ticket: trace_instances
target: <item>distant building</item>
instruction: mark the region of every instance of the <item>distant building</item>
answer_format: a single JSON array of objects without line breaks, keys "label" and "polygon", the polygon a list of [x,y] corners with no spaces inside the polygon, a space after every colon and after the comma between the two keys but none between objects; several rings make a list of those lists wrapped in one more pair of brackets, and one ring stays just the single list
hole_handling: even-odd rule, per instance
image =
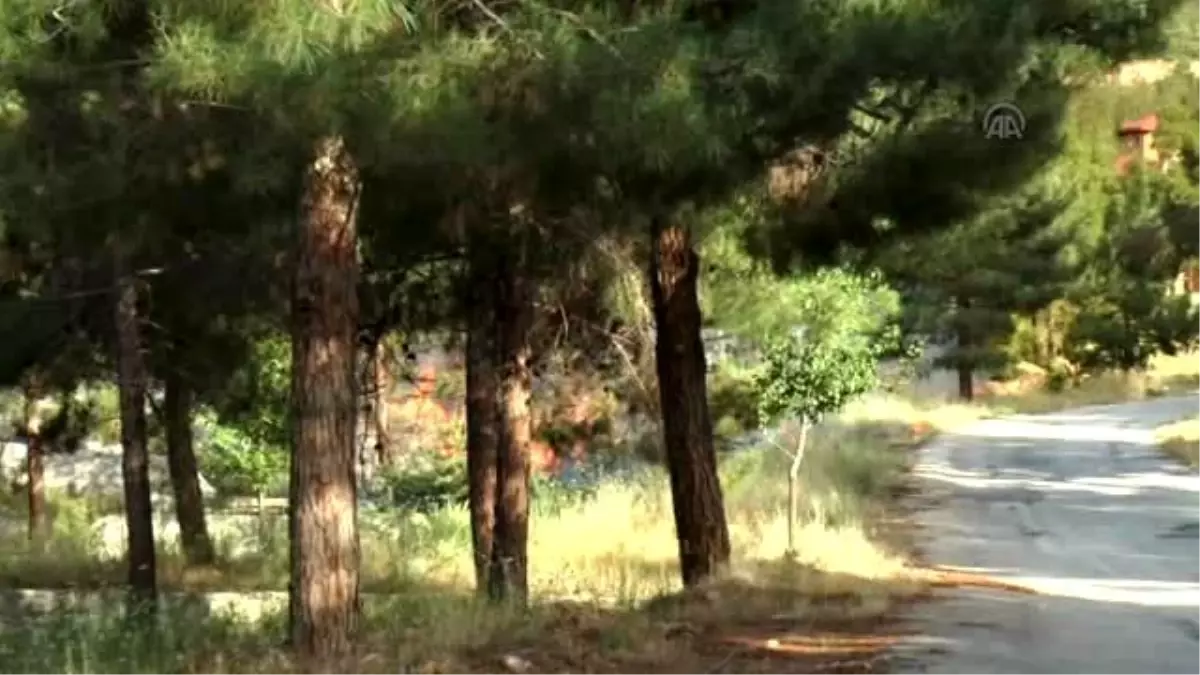
[{"label": "distant building", "polygon": [[1127,173],[1132,165],[1138,162],[1151,166],[1161,166],[1162,159],[1155,143],[1155,133],[1159,130],[1160,120],[1157,114],[1151,113],[1133,120],[1128,120],[1119,125],[1118,136],[1122,151],[1116,162],[1116,168],[1119,174],[1123,175]]},{"label": "distant building", "polygon": [[[1159,130],[1161,122],[1158,114],[1151,112],[1138,118],[1124,121],[1116,131],[1122,150],[1115,163],[1115,169],[1119,175],[1125,175],[1136,163],[1166,171],[1174,164],[1175,157],[1163,157],[1155,143],[1155,135]],[[1156,83],[1172,75],[1181,64],[1166,59],[1132,61],[1120,65],[1108,78],[1109,82],[1122,86]],[[1173,294],[1189,294],[1193,301],[1200,305],[1200,262],[1193,260],[1186,263],[1170,287]],[[1200,77],[1200,61],[1194,61],[1186,66],[1193,76]]]}]

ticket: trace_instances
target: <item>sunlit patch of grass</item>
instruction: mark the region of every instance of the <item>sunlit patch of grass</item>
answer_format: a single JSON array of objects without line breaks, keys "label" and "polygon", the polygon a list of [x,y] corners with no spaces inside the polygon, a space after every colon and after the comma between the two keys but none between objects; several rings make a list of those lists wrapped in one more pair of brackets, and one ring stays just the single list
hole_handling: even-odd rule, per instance
[{"label": "sunlit patch of grass", "polygon": [[1007,413],[1032,413],[1051,412],[1068,408],[1135,401],[1193,390],[1200,385],[1200,356],[1195,351],[1171,356],[1159,354],[1152,358],[1147,369],[1143,371],[1111,371],[1088,375],[1075,386],[1070,386],[1060,391],[1051,391],[1044,388],[1016,395],[989,397],[984,403],[1000,412]]},{"label": "sunlit patch of grass", "polygon": [[1194,470],[1200,469],[1200,418],[1192,418],[1161,427],[1155,431],[1156,437],[1164,453],[1182,462]]}]

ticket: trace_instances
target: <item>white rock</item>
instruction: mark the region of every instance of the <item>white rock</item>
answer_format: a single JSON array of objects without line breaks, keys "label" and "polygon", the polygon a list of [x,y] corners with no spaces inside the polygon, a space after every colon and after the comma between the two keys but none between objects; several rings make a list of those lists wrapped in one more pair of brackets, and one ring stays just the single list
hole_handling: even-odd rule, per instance
[{"label": "white rock", "polygon": [[514,654],[508,654],[501,657],[501,662],[508,671],[514,673],[525,673],[533,669],[533,664],[528,660]]}]

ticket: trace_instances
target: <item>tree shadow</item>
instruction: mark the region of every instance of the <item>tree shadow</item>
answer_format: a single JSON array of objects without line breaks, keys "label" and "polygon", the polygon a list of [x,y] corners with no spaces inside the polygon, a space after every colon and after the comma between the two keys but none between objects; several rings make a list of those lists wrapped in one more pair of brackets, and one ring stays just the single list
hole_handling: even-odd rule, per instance
[{"label": "tree shadow", "polygon": [[[927,631],[950,642],[941,657],[924,653],[934,672],[1193,672],[1197,671],[1196,609],[1200,604],[1200,577],[1196,543],[1200,528],[1196,507],[1200,478],[1162,456],[1147,439],[1152,423],[1139,416],[1149,408],[1136,405],[1112,410],[1103,417],[1074,413],[1042,422],[1034,418],[993,421],[946,436],[929,449],[915,474],[928,486],[940,488],[940,502],[916,513],[925,541],[922,548],[933,561],[965,568],[988,568],[982,575],[993,581],[993,591],[949,591],[940,603],[915,613]],[[1006,585],[1025,588],[1026,594],[995,593]]]}]

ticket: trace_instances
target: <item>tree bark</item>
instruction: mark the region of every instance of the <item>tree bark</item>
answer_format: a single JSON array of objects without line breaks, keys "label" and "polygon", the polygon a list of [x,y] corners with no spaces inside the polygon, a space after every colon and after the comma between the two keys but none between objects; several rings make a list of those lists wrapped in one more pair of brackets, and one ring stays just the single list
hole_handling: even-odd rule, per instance
[{"label": "tree bark", "polygon": [[390,466],[396,462],[390,437],[389,412],[388,396],[391,388],[391,381],[388,363],[386,345],[381,337],[373,342],[369,356],[371,360],[372,398],[372,422],[375,440],[375,452],[379,466]]},{"label": "tree bark", "polygon": [[291,525],[290,636],[293,647],[304,656],[323,659],[347,652],[360,618],[359,547],[355,442],[357,408],[355,367],[358,302],[357,213],[360,183],[357,167],[341,136],[327,136],[315,142],[313,160],[306,172],[302,199],[292,303],[292,400],[294,419],[289,513]]},{"label": "tree bark", "polygon": [[789,555],[796,555],[797,551],[795,547],[795,530],[799,514],[799,484],[800,472],[806,448],[810,423],[807,418],[802,418],[797,445],[789,468],[788,481],[788,509],[787,548]]},{"label": "tree bark", "polygon": [[27,449],[26,463],[28,504],[28,538],[31,543],[39,546],[45,542],[46,526],[46,502],[44,476],[45,470],[45,449],[41,432],[42,421],[37,409],[37,403],[41,393],[34,385],[26,385],[24,389],[23,426]]},{"label": "tree bark", "polygon": [[173,491],[175,512],[180,532],[180,541],[188,564],[197,566],[210,565],[215,561],[215,552],[207,527],[203,496],[200,487],[197,459],[195,455],[191,422],[192,394],[189,384],[178,368],[169,367],[164,380],[164,403],[163,412],[169,475]]},{"label": "tree bark", "polygon": [[957,374],[958,391],[961,399],[970,402],[974,397],[974,371],[973,362],[974,356],[971,352],[974,346],[973,337],[966,319],[962,314],[970,306],[967,300],[959,298],[958,305],[960,314],[957,318],[956,336],[957,344],[955,366]]},{"label": "tree bark", "polygon": [[670,477],[682,575],[685,586],[693,586],[727,568],[730,557],[730,543],[717,467],[707,395],[705,355],[701,335],[701,315],[697,294],[699,258],[693,249],[687,229],[655,219],[652,227],[653,243],[650,276],[656,325],[656,361],[666,456]]},{"label": "tree bark", "polygon": [[525,277],[524,255],[502,260],[494,285],[497,292],[495,329],[498,333],[495,343],[499,350],[498,432],[496,480],[495,537],[489,576],[489,594],[493,600],[525,604],[528,600],[528,553],[530,464],[529,451],[532,438],[530,344],[533,311],[531,281]]},{"label": "tree bark", "polygon": [[142,346],[137,280],[126,271],[122,252],[117,251],[117,300],[115,304],[115,317],[117,340],[117,361],[124,491],[124,504],[128,538],[128,575],[131,614],[155,610],[157,605],[156,556],[154,541],[147,438],[146,405],[147,373]]},{"label": "tree bark", "polygon": [[974,395],[974,372],[972,367],[968,363],[961,362],[956,366],[959,396],[963,400],[968,402],[973,401]]},{"label": "tree bark", "polygon": [[495,601],[528,602],[528,524],[530,471],[529,448],[532,437],[530,348],[529,339],[532,323],[532,286],[524,268],[524,257],[509,250],[499,254],[478,245],[472,259],[467,336],[467,400],[469,493],[477,590]]},{"label": "tree bark", "polygon": [[488,594],[490,587],[489,581],[495,538],[496,514],[495,498],[498,482],[499,409],[497,395],[499,388],[495,326],[495,293],[484,265],[476,258],[472,263],[468,294],[466,357],[466,400],[468,495],[472,534],[473,554],[477,593]]}]

